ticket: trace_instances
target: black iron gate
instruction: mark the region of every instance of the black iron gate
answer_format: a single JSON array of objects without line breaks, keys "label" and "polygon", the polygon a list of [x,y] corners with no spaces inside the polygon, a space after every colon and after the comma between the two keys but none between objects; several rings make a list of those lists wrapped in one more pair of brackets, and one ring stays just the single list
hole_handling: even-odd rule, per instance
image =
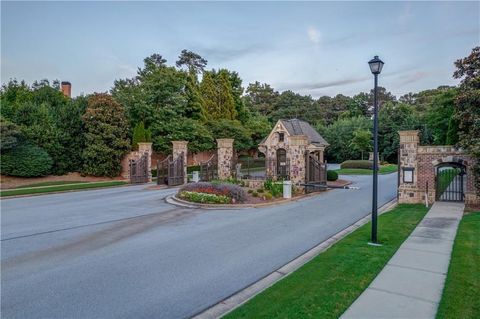
[{"label": "black iron gate", "polygon": [[464,191],[465,186],[464,185],[466,172],[464,166],[457,164],[448,163],[448,164],[438,166],[436,169],[435,184],[436,182],[436,201],[455,201],[459,202],[464,201],[465,196]]},{"label": "black iron gate", "polygon": [[209,160],[200,163],[200,181],[209,181],[214,180],[218,178],[218,167],[217,156],[215,153]]},{"label": "black iron gate", "polygon": [[174,161],[172,155],[169,155],[165,160],[161,161],[157,161],[157,185],[165,184],[169,186],[175,186],[184,184],[185,180],[184,161],[184,157],[182,152]]},{"label": "black iron gate", "polygon": [[311,154],[307,151],[305,155],[306,161],[306,184],[326,184],[327,180],[327,164],[321,162]]},{"label": "black iron gate", "polygon": [[148,154],[145,154],[136,160],[130,160],[129,164],[130,174],[130,182],[133,183],[147,183],[149,178],[148,165]]}]

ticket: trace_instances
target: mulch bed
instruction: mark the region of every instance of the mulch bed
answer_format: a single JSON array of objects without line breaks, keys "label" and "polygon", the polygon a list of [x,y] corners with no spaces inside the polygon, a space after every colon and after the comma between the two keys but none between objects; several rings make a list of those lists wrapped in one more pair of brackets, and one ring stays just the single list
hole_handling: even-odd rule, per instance
[{"label": "mulch bed", "polygon": [[327,182],[327,186],[332,187],[341,187],[346,186],[352,183],[351,181],[339,179],[335,181],[329,181]]}]

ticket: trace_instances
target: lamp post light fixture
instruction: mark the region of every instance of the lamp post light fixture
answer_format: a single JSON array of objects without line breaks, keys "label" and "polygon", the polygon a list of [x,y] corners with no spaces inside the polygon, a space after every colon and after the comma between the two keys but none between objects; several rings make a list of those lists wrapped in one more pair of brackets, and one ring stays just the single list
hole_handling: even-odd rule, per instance
[{"label": "lamp post light fixture", "polygon": [[378,243],[377,234],[377,218],[378,212],[377,207],[378,201],[377,197],[378,191],[378,128],[378,76],[381,72],[384,64],[385,63],[376,56],[368,62],[371,71],[374,76],[374,117],[373,138],[374,142],[373,153],[373,186],[372,209],[372,222],[371,243],[375,245],[379,244]]}]

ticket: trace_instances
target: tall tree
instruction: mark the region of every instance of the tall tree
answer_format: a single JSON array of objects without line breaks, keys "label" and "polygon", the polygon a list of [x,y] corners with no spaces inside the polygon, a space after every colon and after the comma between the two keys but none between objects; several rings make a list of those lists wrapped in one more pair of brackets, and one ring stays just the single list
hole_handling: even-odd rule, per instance
[{"label": "tall tree", "polygon": [[256,82],[249,84],[246,90],[246,95],[244,96],[244,100],[247,107],[251,112],[258,113],[265,116],[269,116],[273,110],[274,106],[279,95],[279,93],[272,88],[269,84],[256,81]]},{"label": "tall tree", "polygon": [[206,66],[208,61],[200,56],[200,55],[191,51],[184,49],[179,56],[178,60],[176,62],[176,66],[180,68],[185,66],[187,70],[191,73],[197,74],[203,72]]},{"label": "tall tree", "polygon": [[480,103],[480,46],[473,48],[470,55],[455,62],[456,70],[453,76],[457,79],[461,79],[459,94],[456,99],[455,103],[456,109],[456,113],[455,117],[458,122],[458,131],[459,145],[466,149],[476,160],[474,168],[475,179],[475,183],[477,194],[480,194]]},{"label": "tall tree", "polygon": [[83,153],[83,173],[95,176],[105,176],[114,177],[119,175],[121,171],[121,160],[130,148],[128,136],[128,126],[124,108],[109,95],[105,94],[94,94],[88,98],[88,106],[83,117],[85,128],[85,137],[86,141]]}]

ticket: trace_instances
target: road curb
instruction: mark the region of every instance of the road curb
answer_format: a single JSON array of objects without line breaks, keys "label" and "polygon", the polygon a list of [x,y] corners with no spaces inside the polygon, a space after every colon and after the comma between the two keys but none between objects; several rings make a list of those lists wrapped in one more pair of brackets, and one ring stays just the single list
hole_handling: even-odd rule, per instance
[{"label": "road curb", "polygon": [[[254,283],[240,290],[228,297],[193,316],[192,319],[208,319],[219,318],[229,313],[271,286],[289,275],[302,266],[329,248],[334,244],[370,221],[370,212],[368,214],[354,223],[322,242],[307,251],[271,273]],[[379,209],[378,214],[380,215],[394,208],[397,204],[397,199],[395,198],[385,204]]]},{"label": "road curb", "polygon": [[316,192],[312,193],[290,198],[292,199],[284,199],[272,202],[265,203],[251,204],[226,204],[228,205],[220,204],[206,204],[189,202],[181,199],[173,195],[166,197],[165,200],[168,203],[176,206],[188,208],[198,208],[214,210],[229,210],[227,209],[235,210],[240,209],[255,208],[266,207],[285,204],[299,201],[322,194],[322,192]]}]

